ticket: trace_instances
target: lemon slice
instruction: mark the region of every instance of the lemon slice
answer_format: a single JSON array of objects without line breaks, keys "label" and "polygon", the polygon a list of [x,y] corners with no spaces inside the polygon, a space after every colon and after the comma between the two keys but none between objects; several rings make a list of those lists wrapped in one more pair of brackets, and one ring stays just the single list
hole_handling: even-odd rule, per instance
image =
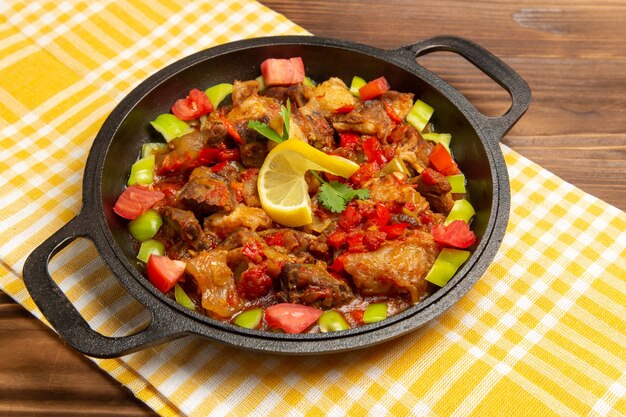
[{"label": "lemon slice", "polygon": [[291,139],[278,144],[267,156],[259,172],[258,183],[258,191],[262,207],[273,220],[288,227],[297,227],[312,223],[312,216],[311,203],[304,175],[309,170],[322,171],[347,178],[359,169],[359,165],[343,157],[329,155],[299,140]]}]

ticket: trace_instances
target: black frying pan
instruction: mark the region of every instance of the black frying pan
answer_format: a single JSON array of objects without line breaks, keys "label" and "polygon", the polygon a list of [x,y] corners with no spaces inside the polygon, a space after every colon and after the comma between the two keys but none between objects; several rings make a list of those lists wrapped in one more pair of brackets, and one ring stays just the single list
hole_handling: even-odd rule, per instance
[{"label": "black frying pan", "polygon": [[[498,142],[528,108],[531,98],[529,87],[512,69],[486,50],[471,42],[457,37],[444,36],[429,39],[394,50],[383,50],[344,41],[313,37],[270,37],[235,42],[196,53],[161,70],[136,87],[110,114],[96,137],[86,164],[83,185],[83,207],[78,215],[32,252],[25,264],[23,274],[26,287],[43,314],[66,341],[83,354],[96,357],[115,357],[149,347],[188,334],[197,334],[234,346],[262,351],[295,354],[327,353],[366,347],[397,337],[417,328],[445,311],[460,299],[482,275],[492,260],[503,238],[509,214],[510,194],[506,167]],[[349,83],[354,74],[371,80],[384,74],[394,90],[412,93],[435,108],[433,123],[453,135],[452,149],[460,167],[466,176],[470,195],[477,213],[471,227],[479,239],[475,252],[449,283],[424,301],[397,315],[380,322],[341,332],[314,334],[283,334],[243,329],[227,323],[217,321],[182,307],[155,289],[142,274],[124,221],[113,213],[112,207],[125,186],[131,164],[135,161],[143,143],[157,140],[157,134],[149,128],[149,121],[159,114],[168,112],[172,103],[192,87],[204,88],[217,83],[256,78],[263,59],[303,56],[307,75],[318,81],[337,76]],[[106,337],[92,330],[49,275],[48,264],[51,257],[77,237],[86,237],[94,242],[102,258],[126,289],[152,313],[151,323],[138,333],[124,337]],[[416,62],[416,57],[441,50],[455,52],[476,66],[510,93],[512,104],[507,114],[495,118],[483,116],[458,91]]]}]

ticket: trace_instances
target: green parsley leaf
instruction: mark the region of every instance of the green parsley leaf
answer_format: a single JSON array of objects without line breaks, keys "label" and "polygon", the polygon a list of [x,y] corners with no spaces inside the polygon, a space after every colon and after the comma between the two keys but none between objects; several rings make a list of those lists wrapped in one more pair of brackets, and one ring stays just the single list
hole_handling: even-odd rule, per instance
[{"label": "green parsley leaf", "polygon": [[332,181],[330,182],[325,182],[320,186],[319,199],[323,206],[332,212],[339,213],[345,210],[347,204],[354,198],[363,199],[369,198],[369,190],[361,189],[356,190],[343,183],[336,181]]},{"label": "green parsley leaf", "polygon": [[266,124],[255,120],[248,121],[248,127],[256,131],[267,138],[277,143],[281,143],[283,140],[279,134],[276,131]]},{"label": "green parsley leaf", "polygon": [[281,105],[280,115],[282,116],[284,124],[282,138],[280,134],[265,123],[254,120],[248,121],[248,127],[256,131],[260,134],[273,141],[279,143],[289,139],[290,119],[291,114],[290,107],[290,101],[291,100],[287,99],[287,107]]}]

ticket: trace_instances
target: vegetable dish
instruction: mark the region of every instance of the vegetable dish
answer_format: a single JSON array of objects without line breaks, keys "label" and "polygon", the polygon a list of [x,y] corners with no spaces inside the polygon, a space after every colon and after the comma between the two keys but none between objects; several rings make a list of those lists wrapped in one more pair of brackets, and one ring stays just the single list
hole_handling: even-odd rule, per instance
[{"label": "vegetable dish", "polygon": [[128,231],[137,244],[137,257],[145,268],[146,277],[155,287],[189,309],[244,328],[292,333],[340,331],[384,320],[423,300],[439,287],[444,286],[467,259],[476,238],[470,227],[474,211],[466,192],[465,179],[450,150],[451,135],[429,121],[435,109],[415,97],[414,93],[394,91],[384,76],[367,82],[356,75],[348,84],[342,79],[313,80],[306,76],[304,61],[298,57],[286,59],[270,58],[261,63],[259,78],[214,85],[203,91],[195,87],[172,105],[171,113],[156,115],[150,126],[164,139],[144,144],[140,158],[131,167],[126,188],[115,203],[114,212],[128,221]]}]

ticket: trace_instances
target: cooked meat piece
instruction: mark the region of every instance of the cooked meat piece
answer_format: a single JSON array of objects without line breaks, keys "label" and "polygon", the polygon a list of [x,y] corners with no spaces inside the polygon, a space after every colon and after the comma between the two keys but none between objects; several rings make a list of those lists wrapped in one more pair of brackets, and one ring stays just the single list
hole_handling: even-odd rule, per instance
[{"label": "cooked meat piece", "polygon": [[404,119],[411,109],[413,105],[414,93],[401,93],[393,90],[389,90],[381,95],[381,99],[385,102],[390,105],[397,115],[402,119]]},{"label": "cooked meat piece", "polygon": [[223,124],[219,116],[219,112],[212,112],[206,117],[206,121],[200,126],[201,131],[203,131],[207,138],[205,146],[210,147],[217,147],[223,143],[227,136],[227,129]]},{"label": "cooked meat piece", "polygon": [[196,250],[209,250],[216,246],[216,237],[210,234],[206,235],[203,231],[198,221],[193,212],[172,207],[165,207],[162,211],[164,221],[161,233],[162,233],[169,239],[182,239],[185,244]]},{"label": "cooked meat piece", "polygon": [[[270,127],[282,127],[282,119],[279,113],[281,104],[276,100],[272,98],[255,95],[251,95],[243,100],[240,105],[235,107],[228,113],[227,118],[235,124],[243,121],[247,123],[250,120],[261,120],[264,118],[269,121]],[[279,122],[278,126],[274,125]]]},{"label": "cooked meat piece", "polygon": [[326,152],[330,152],[335,148],[334,137],[333,138],[334,132],[328,121],[323,116],[321,112],[303,112],[296,110],[292,115],[292,124],[299,128],[306,142],[307,142],[316,148]]},{"label": "cooked meat piece", "polygon": [[284,86],[271,86],[260,92],[260,95],[267,97],[272,98],[282,103],[286,103],[288,96],[288,88]]},{"label": "cooked meat piece", "polygon": [[240,168],[237,162],[233,161],[229,161],[224,165],[217,171],[214,173],[223,178],[229,183],[241,180]]},{"label": "cooked meat piece", "polygon": [[223,250],[214,250],[210,251],[201,251],[198,255],[187,262],[186,273],[194,279],[201,295],[201,303],[203,308],[212,315],[221,318],[229,318],[243,308],[244,304],[236,289],[233,272],[228,266],[226,262],[227,252]]},{"label": "cooked meat piece", "polygon": [[198,214],[202,215],[219,210],[229,212],[233,210],[237,202],[230,188],[223,177],[217,175],[208,167],[201,166],[193,170],[188,181],[179,193],[178,197],[184,206]]},{"label": "cooked meat piece", "polygon": [[[238,229],[224,238],[224,240],[218,245],[217,249],[229,251],[236,248],[241,247],[246,241],[257,239],[258,237],[257,233],[254,232],[249,229]],[[204,222],[204,231],[211,231],[208,227],[208,217]]]},{"label": "cooked meat piece", "polygon": [[209,229],[216,233],[219,237],[224,237],[241,227],[249,228],[254,231],[266,229],[272,226],[272,221],[265,211],[259,208],[252,207],[248,207],[244,205],[237,205],[232,212],[227,214],[223,213],[217,213],[212,215],[205,219],[204,227]]},{"label": "cooked meat piece", "polygon": [[329,308],[349,301],[354,298],[354,294],[348,285],[344,282],[332,276],[326,269],[323,262],[319,262],[313,265],[309,264],[286,263],[280,276],[283,297],[287,302],[306,305],[323,308]]},{"label": "cooked meat piece", "polygon": [[259,88],[259,83],[255,80],[243,81],[235,80],[233,84],[232,100],[234,106],[239,106],[244,100],[253,95],[257,93]]},{"label": "cooked meat piece", "polygon": [[168,145],[172,150],[165,154],[160,154],[156,156],[157,174],[162,175],[177,172],[183,172],[194,167],[199,151],[204,148],[208,139],[209,135],[208,131],[194,131],[172,140]]},{"label": "cooked meat piece", "polygon": [[383,177],[374,178],[368,181],[365,186],[370,192],[371,199],[382,202],[395,203],[403,205],[407,203],[412,203],[415,207],[416,212],[420,212],[428,208],[428,203],[411,185],[406,182],[406,176],[401,173],[395,172]]},{"label": "cooked meat piece", "polygon": [[391,135],[391,142],[399,144],[396,149],[396,153],[402,160],[419,173],[420,173],[429,165],[429,155],[433,148],[432,144],[422,138],[419,132],[413,127],[409,125],[396,128]]},{"label": "cooked meat piece", "polygon": [[325,81],[313,89],[312,96],[306,105],[301,108],[304,114],[317,111],[321,111],[323,116],[327,118],[331,116],[335,110],[343,107],[356,105],[358,100],[352,95],[344,82],[340,78],[333,77]]},{"label": "cooked meat piece", "polygon": [[255,168],[250,168],[245,171],[241,173],[241,178],[243,185],[242,189],[243,193],[244,202],[247,206],[252,207],[261,207],[260,200],[258,193],[257,182],[258,178],[259,170]]},{"label": "cooked meat piece", "polygon": [[262,165],[268,153],[267,143],[266,139],[262,141],[258,141],[250,142],[246,143],[240,147],[242,164],[247,167],[260,168]]},{"label": "cooked meat piece", "polygon": [[448,215],[454,204],[454,201],[450,193],[451,189],[451,186],[448,180],[440,173],[430,168],[426,168],[418,178],[416,182],[417,186],[417,191],[429,202],[431,210]]},{"label": "cooked meat piece", "polygon": [[428,282],[424,279],[435,260],[440,250],[430,234],[425,232],[416,232],[404,240],[386,241],[380,248],[373,252],[357,253],[349,253],[343,257],[344,268],[352,277],[355,285],[363,295],[385,295],[408,294],[413,303],[418,302],[428,292]]},{"label": "cooked meat piece", "polygon": [[272,86],[267,88],[259,94],[264,96],[273,98],[282,103],[286,103],[288,98],[293,107],[298,108],[304,106],[312,95],[313,88],[300,84],[296,84],[288,87],[280,86]]},{"label": "cooked meat piece", "polygon": [[394,125],[385,111],[384,106],[380,100],[369,100],[357,105],[355,109],[348,113],[344,114],[332,114],[331,119],[332,125],[337,131],[342,132],[350,131],[368,135],[374,135],[380,139],[384,139],[392,132]]}]

